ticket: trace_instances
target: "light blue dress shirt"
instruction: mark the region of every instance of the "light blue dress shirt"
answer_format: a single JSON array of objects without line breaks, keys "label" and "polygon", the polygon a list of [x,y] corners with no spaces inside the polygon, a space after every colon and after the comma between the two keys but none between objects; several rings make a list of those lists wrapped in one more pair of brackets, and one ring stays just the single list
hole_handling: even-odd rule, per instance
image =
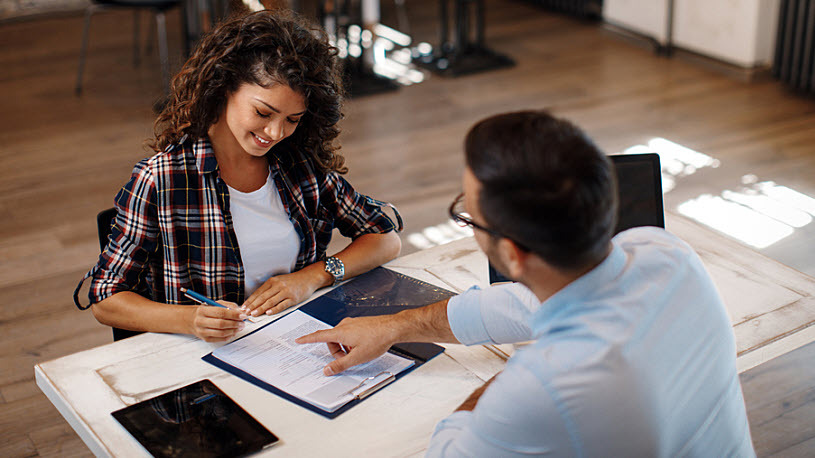
[{"label": "light blue dress shirt", "polygon": [[428,456],[479,456],[500,457],[536,455],[598,457],[660,457],[664,456],[755,457],[735,362],[735,341],[727,311],[701,261],[688,245],[659,228],[636,228],[615,236],[611,253],[601,264],[542,303],[520,283],[469,291],[449,301],[448,316],[453,333],[464,344],[505,343],[535,340],[517,351],[504,370],[485,391],[473,412],[456,412],[438,424],[428,449]]}]

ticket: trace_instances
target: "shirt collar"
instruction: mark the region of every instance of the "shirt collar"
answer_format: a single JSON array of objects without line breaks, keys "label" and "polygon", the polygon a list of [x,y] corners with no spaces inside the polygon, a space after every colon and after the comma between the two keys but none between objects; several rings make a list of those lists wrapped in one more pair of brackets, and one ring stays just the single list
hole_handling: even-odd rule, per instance
[{"label": "shirt collar", "polygon": [[550,326],[552,318],[563,314],[569,315],[575,312],[574,307],[587,299],[604,285],[611,283],[621,274],[627,261],[627,256],[623,249],[612,241],[612,249],[608,256],[596,267],[567,285],[542,303],[541,308],[532,316],[532,325],[533,333],[538,337]]},{"label": "shirt collar", "polygon": [[216,158],[209,139],[206,135],[204,137],[197,139],[192,145],[192,150],[195,157],[197,167],[201,173],[205,174],[212,173],[218,170],[218,166]]},{"label": "shirt collar", "polygon": [[[218,170],[218,166],[216,157],[210,141],[208,137],[206,136],[200,138],[192,144],[192,150],[196,160],[196,165],[199,171],[204,174],[212,173]],[[269,159],[271,176],[274,177],[280,170],[280,165],[276,159]]]},{"label": "shirt collar", "polygon": [[[274,177],[281,172],[281,168],[278,160],[276,156],[267,154],[267,159],[269,163],[270,175]],[[285,176],[282,173],[281,176]]]}]

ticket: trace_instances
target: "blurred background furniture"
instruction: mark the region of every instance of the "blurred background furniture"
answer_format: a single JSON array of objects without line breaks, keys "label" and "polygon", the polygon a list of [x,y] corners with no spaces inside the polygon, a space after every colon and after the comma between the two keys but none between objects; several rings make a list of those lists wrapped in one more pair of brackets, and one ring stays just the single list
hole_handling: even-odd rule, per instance
[{"label": "blurred background furniture", "polygon": [[815,94],[815,0],[782,0],[780,7],[779,19],[773,68],[773,75],[780,80],[795,89],[811,94]]},{"label": "blurred background furniture", "polygon": [[[163,89],[165,95],[169,94],[169,86],[171,75],[167,39],[166,12],[176,7],[180,8],[181,25],[182,30],[183,58],[188,57],[202,36],[230,14],[231,9],[230,0],[92,0],[85,12],[85,18],[75,92],[79,96],[82,91],[82,80],[89,39],[90,19],[94,13],[105,10],[118,9],[134,9],[133,27],[134,31],[133,50],[135,67],[140,63],[139,34],[140,11],[145,10],[152,12],[155,18],[155,27],[158,43],[159,59],[161,68]],[[150,41],[148,41],[148,53],[150,49]]]},{"label": "blurred background furniture", "polygon": [[[355,97],[369,95],[396,90],[400,87],[396,75],[381,72],[376,64],[387,59],[386,54],[394,48],[408,46],[412,40],[407,34],[410,27],[404,0],[393,0],[399,31],[384,26],[380,21],[381,17],[379,0],[321,0],[317,12],[318,19],[338,49],[349,95]],[[387,37],[380,36],[383,30],[390,32]],[[387,41],[387,48],[382,46]]]},{"label": "blurred background furniture", "polygon": [[[162,74],[162,81],[165,94],[169,92],[169,82],[170,78],[165,11],[182,4],[180,0],[93,0],[85,12],[84,26],[75,91],[78,96],[82,91],[82,79],[88,45],[90,22],[92,15],[97,12],[110,9],[119,9],[123,8],[134,9],[134,66],[139,64],[139,13],[142,9],[151,11],[155,16],[159,55]],[[186,21],[183,21],[186,35]]]},{"label": "blurred background furniture", "polygon": [[550,11],[561,12],[574,16],[587,19],[597,19],[602,15],[603,0],[528,0],[529,2],[542,7]]},{"label": "blurred background furniture", "polygon": [[514,61],[509,57],[489,49],[485,42],[485,11],[484,0],[453,0],[453,31],[451,40],[450,33],[450,27],[449,0],[439,0],[440,14],[440,44],[432,53],[418,56],[416,60],[420,65],[436,73],[446,76],[459,76],[483,71],[510,67],[515,65]]}]

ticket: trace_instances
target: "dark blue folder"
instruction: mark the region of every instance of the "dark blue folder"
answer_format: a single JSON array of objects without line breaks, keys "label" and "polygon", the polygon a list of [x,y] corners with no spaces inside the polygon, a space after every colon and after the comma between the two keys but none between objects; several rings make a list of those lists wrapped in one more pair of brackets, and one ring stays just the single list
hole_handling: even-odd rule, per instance
[{"label": "dark blue folder", "polygon": [[[337,325],[343,318],[392,314],[404,310],[426,305],[452,297],[455,294],[447,290],[385,268],[379,267],[357,277],[300,307],[300,310],[332,326]],[[362,399],[353,400],[333,412],[328,412],[287,393],[217,358],[210,352],[201,359],[281,397],[328,418],[334,418],[361,402]],[[391,347],[390,352],[413,360],[415,365],[396,375],[397,380],[444,351],[443,347],[426,343],[403,343]],[[258,332],[273,321],[254,331]]]}]

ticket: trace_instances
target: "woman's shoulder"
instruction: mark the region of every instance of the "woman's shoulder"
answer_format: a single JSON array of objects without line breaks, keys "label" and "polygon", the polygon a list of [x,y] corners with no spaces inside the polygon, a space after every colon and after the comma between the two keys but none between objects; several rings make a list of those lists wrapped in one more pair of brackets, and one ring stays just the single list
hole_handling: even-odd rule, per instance
[{"label": "woman's shoulder", "polygon": [[146,157],[137,163],[136,168],[142,168],[150,170],[154,174],[158,174],[181,169],[187,169],[191,163],[195,164],[195,155],[192,148],[187,144],[185,144],[170,150],[155,152],[150,156]]},{"label": "woman's shoulder", "polygon": [[179,179],[186,180],[189,176],[191,170],[197,170],[195,157],[191,148],[184,147],[169,151],[162,151],[146,157],[136,163],[132,171],[129,186],[135,190],[140,188],[142,192],[151,192],[173,186]]}]

